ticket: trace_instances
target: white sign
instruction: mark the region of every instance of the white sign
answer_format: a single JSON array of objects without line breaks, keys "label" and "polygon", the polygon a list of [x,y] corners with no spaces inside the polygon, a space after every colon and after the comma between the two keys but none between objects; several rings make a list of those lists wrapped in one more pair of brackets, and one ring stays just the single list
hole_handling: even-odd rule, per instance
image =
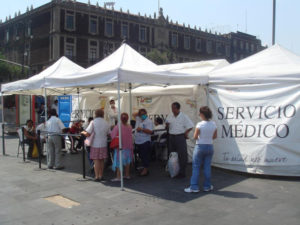
[{"label": "white sign", "polygon": [[300,101],[299,91],[300,85],[291,85],[283,87],[280,85],[247,85],[233,86],[227,85],[211,86],[209,97],[209,103],[214,113],[213,120],[217,123],[218,131],[218,137],[215,143],[215,152],[213,162],[216,166],[247,172],[280,175],[299,175],[300,169],[300,141],[299,137],[300,133],[299,127],[300,111]]}]

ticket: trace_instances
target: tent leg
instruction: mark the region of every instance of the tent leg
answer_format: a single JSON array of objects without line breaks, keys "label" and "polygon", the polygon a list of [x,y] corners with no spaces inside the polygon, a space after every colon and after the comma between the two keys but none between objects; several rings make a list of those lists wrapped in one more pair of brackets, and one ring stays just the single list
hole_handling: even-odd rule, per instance
[{"label": "tent leg", "polygon": [[[45,111],[45,115],[44,122],[46,127],[46,123],[48,118],[48,109],[47,96],[47,92],[45,87],[44,90],[44,95]],[[45,145],[45,149],[47,156],[47,161],[48,159],[48,134],[47,132],[46,137],[45,141],[46,141]]]},{"label": "tent leg", "polygon": [[123,178],[123,170],[122,153],[122,138],[121,121],[121,116],[120,109],[121,111],[120,96],[120,81],[118,81],[118,121],[119,137],[119,162],[120,166],[119,166],[121,178],[121,191],[125,190],[124,189]]},{"label": "tent leg", "polygon": [[206,101],[208,108],[209,106],[209,87],[210,86],[206,85]]},{"label": "tent leg", "polygon": [[129,83],[129,107],[130,105],[129,112],[129,119],[130,123],[132,119],[132,91],[131,93],[132,89],[132,85],[133,84]]},{"label": "tent leg", "polygon": [[4,98],[2,93],[1,92],[2,97],[1,95],[2,101],[2,144],[3,156],[6,154],[5,149],[5,131],[4,116]]},{"label": "tent leg", "polygon": [[80,109],[80,101],[79,97],[80,93],[79,88],[77,88],[77,92],[78,102],[78,121],[81,120]]}]

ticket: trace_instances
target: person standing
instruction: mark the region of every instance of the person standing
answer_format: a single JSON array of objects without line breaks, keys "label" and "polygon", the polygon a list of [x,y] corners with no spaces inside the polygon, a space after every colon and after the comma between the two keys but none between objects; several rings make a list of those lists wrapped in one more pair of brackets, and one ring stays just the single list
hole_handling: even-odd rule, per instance
[{"label": "person standing", "polygon": [[143,169],[140,173],[140,176],[145,176],[149,175],[149,165],[150,161],[151,145],[151,135],[153,132],[153,124],[151,120],[148,117],[146,109],[140,109],[139,112],[134,114],[136,120],[135,131],[135,143],[137,151],[141,157]]},{"label": "person standing", "polygon": [[61,149],[62,145],[61,136],[58,134],[62,133],[65,128],[65,127],[61,120],[57,117],[57,113],[55,109],[51,109],[50,112],[50,118],[46,123],[46,131],[52,133],[54,133],[49,135],[48,141],[47,164],[48,168],[51,169],[53,168],[59,170],[64,169],[63,162],[62,164]]},{"label": "person standing", "polygon": [[[132,129],[131,125],[128,124],[128,121],[129,117],[127,113],[122,113],[121,116],[121,126],[122,138],[121,136],[122,144],[122,149],[121,151],[118,149],[114,149],[114,157],[113,161],[112,170],[117,172],[116,174],[116,178],[115,178],[110,181],[120,181],[121,176],[120,171],[120,162],[119,157],[120,152],[122,155],[122,164],[125,168],[125,174],[124,178],[126,179],[130,179],[130,165],[133,159],[133,144]],[[111,133],[111,138],[114,139],[115,137],[119,137],[119,130],[118,123],[113,129]]]},{"label": "person standing", "polygon": [[92,141],[91,140],[90,157],[94,162],[94,167],[95,177],[94,181],[99,182],[104,180],[103,174],[104,168],[104,160],[108,157],[107,150],[107,137],[109,133],[110,129],[109,130],[109,125],[104,119],[104,111],[101,109],[97,109],[95,112],[95,119],[91,122],[90,123],[86,130],[81,133],[88,137],[94,134],[94,137]]},{"label": "person standing", "polygon": [[51,106],[51,109],[55,109],[57,113],[58,116],[58,111],[59,113],[58,108],[58,101],[57,98]]},{"label": "person standing", "polygon": [[41,103],[40,107],[38,111],[38,123],[42,123],[45,122],[45,107],[44,103]]},{"label": "person standing", "polygon": [[111,129],[116,125],[118,118],[118,109],[115,105],[115,101],[113,99],[109,101],[110,105],[110,106],[108,110],[108,114],[109,124]]},{"label": "person standing", "polygon": [[193,122],[190,119],[187,115],[180,111],[180,104],[177,102],[173,102],[171,108],[172,106],[172,114],[167,115],[166,123],[166,127],[168,130],[170,135],[169,142],[169,151],[172,152],[178,152],[180,170],[178,176],[177,174],[176,178],[184,178],[186,174],[187,154],[187,148],[186,139],[188,139],[188,135],[194,126]]},{"label": "person standing", "polygon": [[200,108],[200,118],[203,120],[197,124],[194,134],[194,139],[196,139],[196,144],[194,149],[193,158],[193,165],[192,176],[190,182],[190,187],[183,190],[188,193],[195,192],[199,192],[199,175],[202,163],[203,164],[204,178],[203,191],[207,192],[213,190],[213,186],[211,184],[211,162],[213,154],[213,139],[217,138],[217,128],[215,122],[211,121],[212,113],[208,106],[204,106]]}]

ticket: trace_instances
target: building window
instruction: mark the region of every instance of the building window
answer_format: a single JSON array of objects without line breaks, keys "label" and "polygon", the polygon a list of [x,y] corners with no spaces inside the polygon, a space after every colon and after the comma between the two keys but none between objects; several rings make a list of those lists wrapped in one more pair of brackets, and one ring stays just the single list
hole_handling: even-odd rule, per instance
[{"label": "building window", "polygon": [[226,57],[230,57],[230,46],[228,45],[226,45],[225,50]]},{"label": "building window", "polygon": [[113,54],[114,48],[114,44],[110,42],[104,42],[103,51],[103,56],[105,57],[111,54],[112,52]]},{"label": "building window", "polygon": [[75,40],[76,39],[72,38],[67,37],[65,43],[65,56],[72,60],[74,60],[75,55],[76,57],[75,46]]},{"label": "building window", "polygon": [[139,40],[142,42],[146,42],[147,40],[147,30],[145,26],[140,26],[139,29]]},{"label": "building window", "polygon": [[31,35],[31,23],[28,23],[27,26],[27,36],[30,37]]},{"label": "building window", "polygon": [[243,50],[244,48],[244,44],[241,40],[240,42],[240,49]]},{"label": "building window", "polygon": [[197,52],[201,52],[202,50],[202,44],[201,39],[196,39],[196,46],[195,47]]},{"label": "building window", "polygon": [[121,38],[127,38],[128,40],[129,36],[129,27],[127,22],[122,22],[121,27]]},{"label": "building window", "polygon": [[184,36],[184,49],[189,50],[190,48],[190,37],[188,36]]},{"label": "building window", "polygon": [[140,54],[146,57],[147,53],[147,48],[143,47],[139,47],[139,50]]},{"label": "building window", "polygon": [[108,37],[112,37],[113,35],[113,23],[112,19],[106,19],[105,22],[105,35]]},{"label": "building window", "polygon": [[237,40],[234,39],[233,42],[233,46],[236,47],[237,47]]},{"label": "building window", "polygon": [[236,60],[237,62],[237,55],[238,54],[234,53],[234,58],[233,56],[235,62]]},{"label": "building window", "polygon": [[90,16],[89,25],[89,32],[92,34],[97,34],[98,32],[98,20],[96,16]]},{"label": "building window", "polygon": [[245,46],[246,51],[249,51],[249,43],[247,42],[246,41]]},{"label": "building window", "polygon": [[174,32],[172,32],[171,37],[171,45],[173,48],[177,48],[178,46],[178,33]]},{"label": "building window", "polygon": [[98,45],[98,41],[94,40],[90,40],[89,43],[89,63],[91,64],[95,64],[98,60],[99,56]]},{"label": "building window", "polygon": [[222,47],[220,42],[217,42],[216,45],[216,53],[218,56],[222,55],[222,51],[221,47]]},{"label": "building window", "polygon": [[6,42],[10,41],[9,40],[9,30],[7,30],[6,33]]},{"label": "building window", "polygon": [[206,46],[206,50],[208,54],[212,54],[212,41],[208,40],[207,39]]},{"label": "building window", "polygon": [[75,30],[75,19],[74,12],[70,11],[66,11],[65,20],[65,29],[71,31]]},{"label": "building window", "polygon": [[254,52],[254,44],[251,44],[251,52]]}]

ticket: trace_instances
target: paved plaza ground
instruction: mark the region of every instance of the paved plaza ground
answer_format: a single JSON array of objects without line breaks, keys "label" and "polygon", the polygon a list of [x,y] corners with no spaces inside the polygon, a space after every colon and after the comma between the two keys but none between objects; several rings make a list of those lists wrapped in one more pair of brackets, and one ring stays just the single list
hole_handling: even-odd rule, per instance
[{"label": "paved plaza ground", "polygon": [[[203,224],[208,225],[251,225],[255,224],[262,225],[300,225],[300,179],[290,178],[259,177],[235,173],[214,168],[212,172],[215,191],[208,193],[187,194],[182,191],[189,184],[189,176],[185,179],[170,179],[164,171],[162,162],[154,162],[151,167],[151,174],[147,177],[140,177],[136,176],[131,180],[125,181],[125,191],[120,191],[119,184],[110,182],[96,183],[92,181],[82,181],[81,168],[81,155],[74,155],[66,154],[64,157],[66,169],[62,171],[39,169],[37,161],[23,162],[22,156],[16,157],[18,142],[15,136],[7,136],[6,143],[7,156],[2,156],[2,144],[1,144],[0,167],[0,225],[16,225],[23,224],[34,225],[38,224],[43,225],[116,225],[120,224],[141,225],[153,224],[158,225],[170,224],[175,225]],[[44,198],[60,195],[75,202],[77,206],[65,208]],[[108,180],[113,177],[113,173],[108,169],[105,176]],[[42,164],[42,168],[46,168],[46,164]],[[191,171],[190,165],[188,175]]]}]

